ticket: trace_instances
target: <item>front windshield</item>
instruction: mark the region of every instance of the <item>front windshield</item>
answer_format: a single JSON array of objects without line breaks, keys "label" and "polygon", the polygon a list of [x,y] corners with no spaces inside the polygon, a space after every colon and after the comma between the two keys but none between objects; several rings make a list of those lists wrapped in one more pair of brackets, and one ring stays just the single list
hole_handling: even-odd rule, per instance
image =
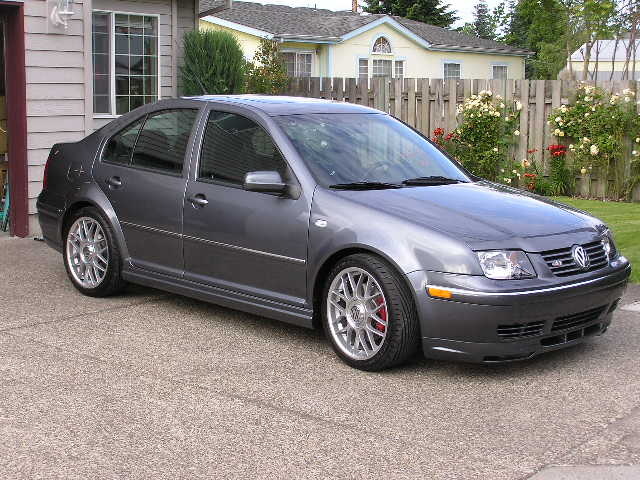
[{"label": "front windshield", "polygon": [[464,182],[471,180],[457,166],[448,159],[434,146],[410,128],[388,115],[376,114],[307,114],[276,117],[279,124],[293,144],[320,184],[326,187],[338,184],[347,184],[357,182],[378,182],[398,184],[409,179],[428,177],[443,177]]}]

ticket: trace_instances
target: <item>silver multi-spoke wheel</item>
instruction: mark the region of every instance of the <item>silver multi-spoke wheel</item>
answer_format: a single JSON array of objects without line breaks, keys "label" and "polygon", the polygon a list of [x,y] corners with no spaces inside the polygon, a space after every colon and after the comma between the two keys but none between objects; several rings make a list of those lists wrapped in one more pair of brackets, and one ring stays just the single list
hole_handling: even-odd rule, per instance
[{"label": "silver multi-spoke wheel", "polygon": [[66,260],[70,271],[75,281],[85,288],[95,288],[103,282],[107,273],[109,261],[109,252],[107,239],[99,222],[90,217],[79,217],[72,225],[68,232],[66,243]]},{"label": "silver multi-spoke wheel", "polygon": [[328,290],[327,307],[327,319],[331,334],[337,346],[348,356],[357,360],[367,360],[373,357],[383,345],[387,334],[388,324],[388,314],[386,298],[379,284],[373,276],[362,268],[350,267],[339,272],[334,278]]}]

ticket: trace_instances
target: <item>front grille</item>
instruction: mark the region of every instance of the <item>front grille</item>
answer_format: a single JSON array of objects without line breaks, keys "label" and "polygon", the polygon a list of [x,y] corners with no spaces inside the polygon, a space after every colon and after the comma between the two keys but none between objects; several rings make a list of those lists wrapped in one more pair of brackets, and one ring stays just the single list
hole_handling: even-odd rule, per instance
[{"label": "front grille", "polygon": [[576,264],[572,256],[572,247],[542,252],[542,257],[551,271],[556,276],[563,277],[593,271],[605,267],[608,263],[608,259],[603,246],[600,241],[589,243],[581,245],[586,251],[589,258],[590,264],[587,269],[583,269]]},{"label": "front grille", "polygon": [[522,338],[534,336],[542,334],[545,323],[544,321],[537,321],[524,324],[498,325],[497,330],[497,335],[502,338],[507,339]]},{"label": "front grille", "polygon": [[551,331],[553,332],[561,330],[576,328],[581,327],[593,321],[597,320],[607,307],[607,305],[574,314],[560,317],[559,317],[554,320]]}]

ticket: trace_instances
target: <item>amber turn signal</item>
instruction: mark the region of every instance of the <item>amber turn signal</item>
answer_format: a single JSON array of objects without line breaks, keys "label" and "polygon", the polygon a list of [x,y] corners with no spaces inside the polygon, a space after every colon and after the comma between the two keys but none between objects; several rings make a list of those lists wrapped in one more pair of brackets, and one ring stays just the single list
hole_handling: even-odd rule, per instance
[{"label": "amber turn signal", "polygon": [[430,287],[426,290],[428,290],[428,294],[432,297],[448,299],[452,298],[452,292],[447,290],[436,288]]}]

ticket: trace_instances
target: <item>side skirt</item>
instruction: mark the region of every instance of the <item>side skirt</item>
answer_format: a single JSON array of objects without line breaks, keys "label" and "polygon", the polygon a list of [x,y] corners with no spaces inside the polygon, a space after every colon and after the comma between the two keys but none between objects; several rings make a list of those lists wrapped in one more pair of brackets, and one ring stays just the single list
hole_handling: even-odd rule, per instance
[{"label": "side skirt", "polygon": [[202,284],[187,280],[174,278],[160,274],[145,271],[125,269],[122,273],[123,278],[131,283],[138,284],[178,294],[241,311],[266,317],[307,328],[313,328],[313,314],[312,310],[271,301],[260,298]]}]

